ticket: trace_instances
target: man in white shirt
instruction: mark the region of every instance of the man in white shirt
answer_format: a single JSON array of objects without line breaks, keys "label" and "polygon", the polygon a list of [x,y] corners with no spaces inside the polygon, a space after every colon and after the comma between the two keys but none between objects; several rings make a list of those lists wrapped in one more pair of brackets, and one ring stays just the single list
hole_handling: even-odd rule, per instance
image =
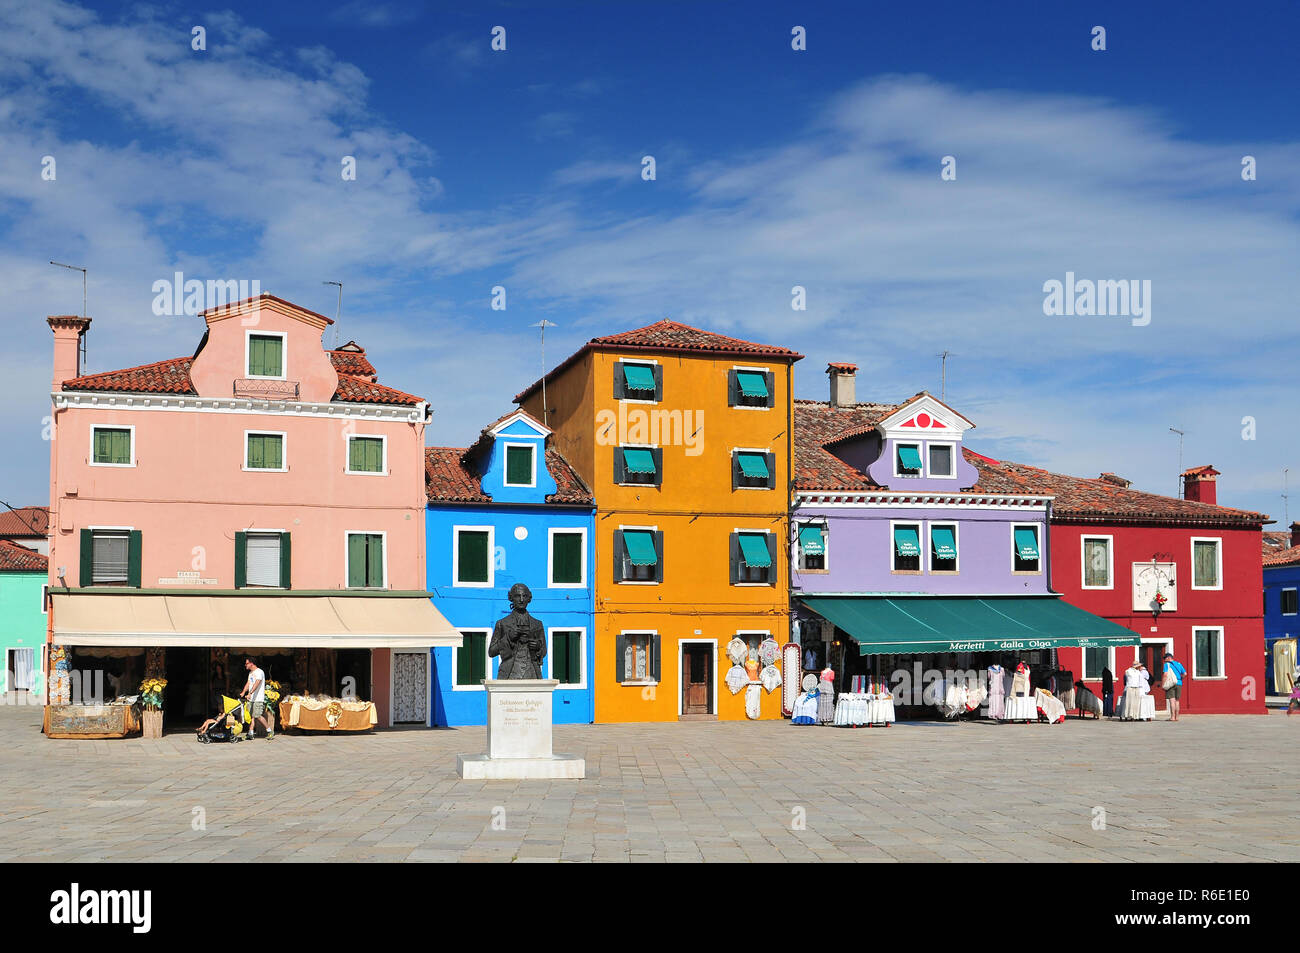
[{"label": "man in white shirt", "polygon": [[266,740],[274,740],[274,728],[266,716],[265,707],[265,676],[252,657],[245,658],[245,667],[249,674],[245,685],[239,696],[242,699],[247,698],[251,706],[251,712],[254,723],[250,725],[250,738],[255,736],[256,723],[260,722],[266,731]]}]

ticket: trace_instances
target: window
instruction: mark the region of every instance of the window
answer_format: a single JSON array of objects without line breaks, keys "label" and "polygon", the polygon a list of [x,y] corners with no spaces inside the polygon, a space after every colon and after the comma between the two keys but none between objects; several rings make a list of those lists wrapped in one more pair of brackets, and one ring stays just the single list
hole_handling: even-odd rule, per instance
[{"label": "window", "polygon": [[772,584],[774,575],[772,570],[775,560],[775,535],[767,532],[742,532],[738,531],[731,534],[731,553],[730,562],[732,573],[731,584]]},{"label": "window", "polygon": [[284,336],[277,334],[250,334],[247,343],[247,373],[250,378],[283,378],[284,374],[283,352],[284,346]]},{"label": "window", "polygon": [[949,444],[930,443],[927,448],[929,459],[929,465],[928,476],[933,477],[954,477],[954,446]]},{"label": "window", "polygon": [[621,529],[614,532],[614,568],[615,582],[663,582],[663,533],[652,529]]},{"label": "window", "polygon": [[1207,679],[1224,677],[1223,642],[1223,628],[1215,628],[1193,629],[1193,677]]},{"label": "window", "polygon": [[79,582],[81,586],[101,585],[124,586],[139,588],[141,584],[141,567],[142,535],[140,531],[125,529],[84,529],[80,535],[80,563]]},{"label": "window", "polygon": [[1298,601],[1297,597],[1298,591],[1296,588],[1281,589],[1281,613],[1284,615],[1296,615],[1298,611]]},{"label": "window", "polygon": [[733,450],[732,455],[732,488],[760,488],[769,489],[774,486],[774,454],[763,451]]},{"label": "window", "polygon": [[385,459],[386,439],[381,436],[364,436],[348,435],[348,456],[347,473],[386,473]]},{"label": "window", "polygon": [[734,368],[728,371],[728,405],[734,407],[746,407],[769,408],[774,406],[773,372],[759,369]]},{"label": "window", "polygon": [[1220,539],[1204,539],[1192,538],[1192,558],[1193,568],[1192,589],[1221,589]]},{"label": "window", "polygon": [[101,466],[124,466],[129,467],[134,465],[133,446],[134,427],[115,428],[111,427],[92,426],[92,465]]},{"label": "window", "polygon": [[958,544],[956,524],[930,524],[930,571],[938,573],[958,573]]},{"label": "window", "polygon": [[619,361],[614,364],[614,398],[622,400],[637,400],[649,402],[661,401],[663,388],[662,368],[659,364]]},{"label": "window", "polygon": [[581,686],[585,684],[583,678],[582,654],[583,632],[579,630],[556,630],[551,632],[551,646],[548,655],[550,662],[550,677],[559,681],[562,686]]},{"label": "window", "polygon": [[892,534],[893,572],[921,572],[921,553],[919,540],[920,524],[891,524]]},{"label": "window", "polygon": [[384,588],[386,576],[384,562],[384,535],[379,533],[347,533],[347,587],[352,588]]},{"label": "window", "polygon": [[658,486],[662,484],[662,448],[638,447],[617,447],[614,452],[614,482],[623,485],[645,485]]},{"label": "window", "polygon": [[1039,573],[1041,564],[1039,538],[1039,527],[1035,524],[1012,524],[1012,568],[1014,573]]},{"label": "window", "polygon": [[475,527],[454,527],[453,572],[453,585],[488,588],[492,586],[494,575],[492,559],[494,532],[492,527],[479,526]]},{"label": "window", "polygon": [[529,444],[507,444],[505,448],[505,474],[504,485],[509,486],[531,487],[535,485],[534,458],[535,447]]},{"label": "window", "polygon": [[922,463],[919,448],[919,444],[898,444],[895,448],[895,476],[910,477],[921,477]]},{"label": "window", "polygon": [[1113,650],[1107,647],[1084,647],[1083,652],[1083,670],[1081,680],[1101,680],[1103,668],[1110,668],[1113,677],[1114,667],[1112,654]]},{"label": "window", "polygon": [[1082,587],[1086,589],[1108,589],[1113,588],[1112,574],[1114,569],[1111,549],[1112,537],[1084,537],[1082,539]]},{"label": "window", "polygon": [[586,530],[564,530],[550,529],[549,534],[549,549],[550,579],[548,584],[552,587],[585,587],[586,549]]},{"label": "window", "polygon": [[617,637],[616,656],[618,680],[625,683],[658,682],[660,678],[660,637],[655,633],[622,633]]},{"label": "window", "polygon": [[48,613],[49,601],[49,584],[43,584],[41,588],[41,605],[42,613]]},{"label": "window", "polygon": [[235,588],[254,587],[290,588],[290,534],[277,531],[240,531],[236,533]]},{"label": "window", "polygon": [[285,435],[281,433],[246,432],[246,456],[244,470],[267,470],[282,471],[286,470],[284,463],[284,447]]},{"label": "window", "polygon": [[826,559],[827,539],[828,534],[824,526],[816,524],[798,524],[799,563],[798,568],[803,571],[826,571],[827,567]]},{"label": "window", "polygon": [[484,630],[462,630],[462,645],[454,649],[454,670],[455,676],[454,689],[481,689],[483,680],[487,677],[487,648],[489,633]]}]

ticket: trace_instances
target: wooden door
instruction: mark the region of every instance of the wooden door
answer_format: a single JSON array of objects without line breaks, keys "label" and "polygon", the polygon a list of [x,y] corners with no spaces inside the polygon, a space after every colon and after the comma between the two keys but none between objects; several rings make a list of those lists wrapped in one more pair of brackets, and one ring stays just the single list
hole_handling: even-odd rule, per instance
[{"label": "wooden door", "polygon": [[684,682],[683,715],[711,714],[711,660],[711,650],[709,646],[689,646],[684,647],[684,663],[685,677]]},{"label": "wooden door", "polygon": [[1140,657],[1150,675],[1151,692],[1154,702],[1156,711],[1162,711],[1167,707],[1166,694],[1161,685],[1163,674],[1163,655],[1166,650],[1166,643],[1144,643],[1141,647]]}]

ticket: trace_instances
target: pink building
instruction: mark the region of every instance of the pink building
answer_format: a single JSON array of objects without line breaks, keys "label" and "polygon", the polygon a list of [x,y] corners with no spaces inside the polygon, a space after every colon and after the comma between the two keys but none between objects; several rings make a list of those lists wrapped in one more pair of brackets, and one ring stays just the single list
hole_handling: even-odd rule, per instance
[{"label": "pink building", "polygon": [[[50,317],[54,348],[50,515],[51,656],[72,671],[103,670],[128,693],[147,672],[168,677],[165,711],[169,728],[211,715],[214,695],[237,693],[244,680],[242,653],[255,653],[264,671],[291,690],[374,700],[380,724],[429,721],[429,648],[460,643],[460,636],[433,607],[425,590],[423,448],[430,411],[424,399],[378,384],[375,370],[358,345],[326,350],[321,337],[331,319],[265,294],[203,313],[208,327],[193,356],[82,377],[78,346],[91,320],[67,316]],[[66,702],[67,677],[52,671],[50,704]]]}]

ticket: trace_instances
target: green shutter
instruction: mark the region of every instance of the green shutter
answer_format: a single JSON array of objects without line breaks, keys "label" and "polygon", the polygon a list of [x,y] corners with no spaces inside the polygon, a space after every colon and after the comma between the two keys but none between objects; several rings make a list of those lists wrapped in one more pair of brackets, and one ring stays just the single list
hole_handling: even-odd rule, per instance
[{"label": "green shutter", "polygon": [[383,571],[383,536],[376,534],[366,536],[367,545],[366,549],[367,569],[367,585],[372,588],[382,588],[384,584]]},{"label": "green shutter", "polygon": [[661,637],[657,634],[650,637],[648,649],[650,653],[650,663],[649,667],[652,678],[657,682],[661,680]]},{"label": "green shutter", "polygon": [[84,588],[93,584],[93,531],[83,528],[80,532],[80,550],[79,585]]},{"label": "green shutter", "polygon": [[348,562],[347,583],[348,587],[355,588],[365,587],[366,581],[366,537],[362,534],[349,534],[348,539]]},{"label": "green shutter", "polygon": [[481,684],[486,677],[485,634],[480,632],[462,632],[463,644],[457,652],[456,685],[472,686]]},{"label": "green shutter", "polygon": [[349,441],[349,458],[348,469],[351,471],[364,471],[364,450],[362,438],[354,438]]},{"label": "green shutter", "polygon": [[354,437],[349,442],[349,458],[348,469],[352,472],[358,472],[379,473],[383,472],[383,438],[365,437]]},{"label": "green shutter", "polygon": [[626,664],[627,636],[619,633],[616,637],[616,650],[615,654],[616,670],[616,676],[615,681],[620,683],[626,680]]},{"label": "green shutter", "polygon": [[527,485],[533,483],[533,458],[534,448],[530,446],[507,446],[506,451],[506,483],[510,485]]},{"label": "green shutter", "polygon": [[234,585],[236,589],[246,587],[246,565],[247,533],[243,531],[236,531],[235,538]]},{"label": "green shutter", "polygon": [[552,581],[557,584],[582,584],[582,535],[578,533],[555,533],[552,538],[552,556],[553,560]]},{"label": "green shutter", "polygon": [[137,530],[129,531],[128,538],[128,587],[140,588],[142,579],[142,532]]},{"label": "green shutter", "polygon": [[486,583],[489,578],[489,568],[488,533],[484,531],[462,531],[458,534],[457,543],[458,550],[457,561],[457,582],[468,583]]},{"label": "green shutter", "polygon": [[250,376],[266,376],[277,377],[282,375],[283,340],[279,337],[257,336],[250,336],[249,347],[249,365],[248,372]]},{"label": "green shutter", "polygon": [[581,642],[580,633],[570,631],[567,635],[567,653],[568,669],[567,676],[569,684],[576,684],[582,682],[582,673],[580,653]]},{"label": "green shutter", "polygon": [[282,588],[287,589],[291,588],[291,534],[283,531],[280,535],[281,549],[280,554],[280,584]]},{"label": "green shutter", "polygon": [[131,432],[127,430],[112,431],[112,447],[111,462],[118,464],[131,464]]}]

